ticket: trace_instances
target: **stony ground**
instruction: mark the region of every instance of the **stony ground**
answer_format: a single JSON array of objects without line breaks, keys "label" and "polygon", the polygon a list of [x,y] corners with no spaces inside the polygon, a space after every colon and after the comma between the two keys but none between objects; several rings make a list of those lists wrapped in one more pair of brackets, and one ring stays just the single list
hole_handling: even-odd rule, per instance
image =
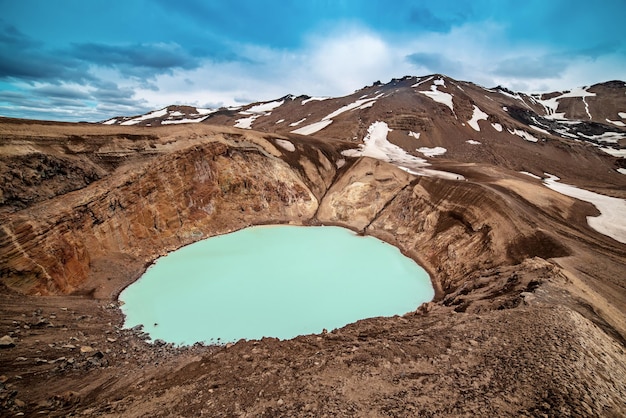
[{"label": "stony ground", "polygon": [[[212,127],[180,127],[148,131],[118,127],[12,124],[1,127],[0,174],[3,178],[0,215],[0,416],[229,416],[392,417],[419,416],[626,416],[626,246],[588,228],[586,217],[594,215],[594,207],[548,190],[537,180],[501,167],[447,161],[432,167],[461,173],[467,180],[461,182],[411,176],[389,164],[370,159],[340,161],[344,142],[288,137],[296,151],[280,150],[273,135]],[[437,300],[401,317],[368,319],[323,334],[303,336],[287,341],[266,338],[223,346],[174,347],[160,342],[149,343],[142,330],[125,330],[116,294],[139,276],[157,256],[204,237],[260,223],[336,224],[385,239],[430,270]],[[623,188],[595,179],[595,189],[623,197]]]}]

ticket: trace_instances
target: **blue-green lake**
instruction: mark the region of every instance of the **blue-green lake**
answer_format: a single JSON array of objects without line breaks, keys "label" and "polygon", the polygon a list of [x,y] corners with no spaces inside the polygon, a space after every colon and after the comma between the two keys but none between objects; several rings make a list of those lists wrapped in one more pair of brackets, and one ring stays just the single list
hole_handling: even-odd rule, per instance
[{"label": "blue-green lake", "polygon": [[120,294],[127,328],[142,324],[151,337],[180,345],[189,345],[196,342],[223,343],[267,337],[283,339],[335,329],[364,318],[402,314],[415,310],[422,303],[434,298],[434,291],[427,272],[411,259],[403,255],[396,247],[370,236],[360,236],[347,229],[336,227],[258,226],[196,242],[158,259],[143,276]]}]

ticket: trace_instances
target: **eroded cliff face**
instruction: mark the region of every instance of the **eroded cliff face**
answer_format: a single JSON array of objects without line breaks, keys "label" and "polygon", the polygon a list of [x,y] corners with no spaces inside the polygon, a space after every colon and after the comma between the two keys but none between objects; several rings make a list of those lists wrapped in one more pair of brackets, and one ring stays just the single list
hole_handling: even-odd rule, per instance
[{"label": "eroded cliff face", "polygon": [[[116,280],[115,275],[128,273],[128,263],[141,267],[167,252],[203,238],[232,231],[253,224],[294,222],[298,224],[311,218],[318,206],[317,199],[296,171],[285,162],[255,143],[230,143],[220,135],[211,142],[193,144],[181,150],[160,156],[111,176],[77,192],[64,195],[5,218],[0,232],[3,281],[10,287],[26,293],[52,294],[73,292],[89,283],[96,289],[105,281]],[[267,149],[276,152],[268,142]]]},{"label": "eroded cliff face", "polygon": [[[28,200],[26,209],[20,211],[13,200],[4,201],[0,237],[0,276],[4,284],[19,292],[33,294],[87,294],[99,298],[115,297],[122,288],[138,278],[151,262],[168,252],[201,239],[258,224],[286,223],[301,224],[336,224],[389,241],[429,270],[438,300],[459,311],[504,308],[520,305],[523,292],[533,291],[543,281],[564,279],[555,264],[544,261],[573,254],[567,234],[581,236],[580,228],[558,235],[552,228],[568,229],[568,223],[585,222],[571,199],[497,169],[459,167],[469,180],[451,180],[414,176],[388,163],[368,158],[346,159],[340,153],[349,146],[339,141],[280,136],[205,126],[155,130],[148,136],[133,132],[90,132],[65,138],[53,130],[39,137],[21,132],[3,148],[5,161],[14,161],[16,156],[41,162],[47,151],[55,156],[45,161],[72,161],[74,166],[91,167],[98,177],[70,176],[63,170],[52,171],[44,166],[38,172],[49,172],[44,187],[33,186],[35,199]],[[3,184],[4,197],[25,187],[32,164],[22,168],[12,165],[14,182]],[[62,193],[64,180],[78,190]],[[82,187],[73,180],[85,179]]]}]

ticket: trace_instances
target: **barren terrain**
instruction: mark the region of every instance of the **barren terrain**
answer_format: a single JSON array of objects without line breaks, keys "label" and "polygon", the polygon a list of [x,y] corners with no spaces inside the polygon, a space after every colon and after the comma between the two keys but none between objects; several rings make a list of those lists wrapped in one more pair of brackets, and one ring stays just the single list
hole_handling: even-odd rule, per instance
[{"label": "barren terrain", "polygon": [[[626,416],[626,246],[590,228],[585,217],[599,214],[593,206],[548,189],[540,181],[517,171],[543,172],[542,160],[571,184],[623,198],[626,177],[611,170],[616,160],[571,144],[577,167],[563,157],[565,144],[546,145],[535,160],[523,140],[510,166],[488,161],[490,157],[436,158],[430,168],[460,174],[464,180],[416,176],[382,160],[345,157],[341,152],[355,147],[354,142],[198,124],[156,127],[42,123],[0,120],[0,337],[7,336],[0,351],[0,415],[96,416],[355,416]],[[116,299],[121,289],[136,280],[156,257],[198,240],[254,224],[339,225],[389,241],[430,271],[437,298],[400,317],[367,319],[327,333],[280,341],[269,338],[223,346],[176,347],[147,341],[141,330],[122,330],[123,318]]]}]

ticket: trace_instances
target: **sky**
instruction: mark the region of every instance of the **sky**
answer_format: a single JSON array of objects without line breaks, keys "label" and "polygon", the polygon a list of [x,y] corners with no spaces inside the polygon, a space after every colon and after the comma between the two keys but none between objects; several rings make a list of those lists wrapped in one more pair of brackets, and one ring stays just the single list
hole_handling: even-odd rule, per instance
[{"label": "sky", "polygon": [[67,121],[98,121],[121,115],[135,115],[176,103],[211,108],[272,100],[288,94],[316,96],[345,96],[371,83],[411,75],[420,76],[437,73],[488,87],[501,85],[515,91],[534,92],[558,91],[615,79],[626,80],[626,37],[623,32],[626,0],[461,0],[89,0],[0,0],[0,116]]}]

